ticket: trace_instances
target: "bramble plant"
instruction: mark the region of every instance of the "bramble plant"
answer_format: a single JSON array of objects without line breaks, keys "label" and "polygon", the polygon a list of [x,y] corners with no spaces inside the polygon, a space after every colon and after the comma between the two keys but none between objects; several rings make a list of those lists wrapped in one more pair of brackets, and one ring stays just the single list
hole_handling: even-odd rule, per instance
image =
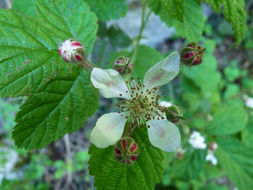
[{"label": "bramble plant", "polygon": [[[220,164],[235,186],[241,190],[253,188],[253,163],[248,161],[253,155],[252,148],[235,136],[247,125],[248,114],[239,99],[234,99],[222,104],[219,92],[221,76],[216,70],[217,65],[213,53],[216,44],[214,40],[203,38],[206,19],[201,12],[201,4],[206,3],[215,11],[224,15],[226,21],[231,23],[235,39],[234,47],[238,46],[243,39],[246,28],[246,17],[244,0],[140,0],[142,8],[142,19],[138,36],[132,40],[131,48],[122,48],[112,55],[105,68],[91,59],[96,39],[105,37],[97,32],[103,29],[105,22],[125,16],[127,12],[126,0],[22,0],[14,0],[13,8],[9,10],[0,9],[1,36],[0,41],[0,96],[4,98],[11,97],[26,97],[16,116],[16,124],[10,134],[17,148],[30,151],[41,149],[69,134],[77,131],[82,128],[87,118],[93,115],[99,107],[100,95],[106,98],[113,98],[116,102],[111,112],[98,117],[90,135],[89,164],[89,173],[94,176],[97,190],[151,190],[166,177],[172,181],[194,179],[199,176],[207,160],[214,165]],[[153,12],[169,27],[174,27],[178,36],[186,41],[180,52],[174,51],[162,54],[150,47],[141,45],[144,30]],[[184,86],[182,97],[174,101],[172,81],[179,73],[182,80],[179,84]],[[203,107],[205,113],[212,112],[212,116],[205,114],[201,119],[197,118],[191,128],[187,122]],[[234,81],[237,76],[228,76],[229,80],[225,89],[235,89],[228,84]],[[161,89],[169,85],[170,94]],[[65,169],[61,170],[59,165],[60,177],[65,173]],[[208,99],[213,105],[203,105]],[[223,97],[230,97],[232,90]],[[242,132],[243,138],[249,134]],[[124,35],[119,35],[120,39],[124,39]],[[198,126],[205,126],[205,130]],[[174,156],[168,152],[175,152]]]}]

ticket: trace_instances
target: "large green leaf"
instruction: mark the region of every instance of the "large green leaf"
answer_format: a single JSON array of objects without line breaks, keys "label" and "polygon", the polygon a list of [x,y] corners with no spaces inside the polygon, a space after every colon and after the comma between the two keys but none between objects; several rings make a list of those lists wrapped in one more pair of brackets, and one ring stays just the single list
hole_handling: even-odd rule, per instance
[{"label": "large green leaf", "polygon": [[73,37],[81,41],[84,46],[86,47],[88,52],[92,51],[93,44],[95,40],[97,28],[98,28],[96,16],[90,12],[88,5],[82,0],[73,0],[75,1],[67,0],[64,1],[60,0],[37,0],[36,4],[36,8],[38,16],[38,20],[50,31],[50,34],[54,33],[53,34],[61,39],[67,39]]},{"label": "large green leaf", "polygon": [[242,132],[242,139],[243,143],[244,143],[250,147],[253,147],[253,113],[251,110],[249,113],[249,119],[248,123],[246,127]]},{"label": "large green leaf", "polygon": [[[165,6],[164,3],[166,1],[149,0],[149,5],[152,10],[158,15],[159,15],[162,21],[166,23],[169,27],[175,27],[176,31],[177,34],[185,38],[189,41],[199,41],[203,31],[206,19],[203,15],[201,9],[201,7],[193,0],[186,0],[183,2],[183,9],[184,11],[181,10],[181,14],[177,11],[177,17],[176,17],[170,14],[176,14],[173,12],[169,12],[168,10],[168,6]],[[171,4],[177,5],[177,9],[174,8],[175,11],[179,9],[182,5],[182,1],[178,1],[175,4],[173,0],[173,4],[171,1],[170,4]],[[179,15],[182,14],[183,19],[180,19]],[[181,21],[179,20],[183,20],[183,22]]]},{"label": "large green leaf", "polygon": [[36,0],[14,0],[12,4],[12,9],[14,9],[20,12],[29,16],[36,16],[36,13],[34,5]]},{"label": "large green leaf", "polygon": [[99,19],[100,20],[106,22],[104,21],[108,21],[112,19],[117,19],[123,16],[127,13],[127,9],[126,0],[86,0],[87,4],[88,3],[91,8],[91,10],[95,12]]},{"label": "large green leaf", "polygon": [[[5,97],[14,96],[28,95],[33,92],[51,76],[53,71],[57,70],[56,64],[62,64],[62,66],[71,67],[67,64],[59,60],[58,47],[59,43],[69,38],[74,37],[81,40],[84,45],[88,46],[88,51],[90,51],[94,42],[97,29],[96,18],[93,13],[89,12],[88,7],[82,0],[66,1],[62,3],[59,1],[40,0],[38,3],[40,7],[40,19],[44,14],[57,24],[52,26],[51,22],[43,22],[44,18],[39,22],[36,20],[25,16],[10,10],[0,10],[0,17],[1,36],[0,41],[0,73],[1,77],[0,84],[0,96]],[[67,7],[75,4],[79,4],[79,8],[86,12],[80,16],[75,17],[75,14],[79,15],[76,9],[60,12]],[[78,25],[74,24],[80,22],[79,18],[83,21]],[[43,8],[47,6],[47,10]],[[54,7],[49,7],[50,4]],[[58,23],[61,25],[58,27]]]},{"label": "large green leaf", "polygon": [[246,190],[253,189],[253,159],[252,161],[253,153],[253,149],[246,146],[239,141],[235,139],[229,138],[217,138],[218,146],[219,146],[216,152],[219,164],[220,164],[226,173],[229,177],[231,181],[238,189],[242,190]]},{"label": "large green leaf", "polygon": [[91,115],[97,109],[98,96],[98,92],[92,85],[90,82],[89,72],[74,66],[70,71],[67,67],[64,69],[60,70],[45,84],[24,103],[21,108],[16,117],[16,121],[17,125],[13,128],[12,136],[15,141],[15,145],[20,148],[30,149],[39,149],[60,138],[67,133],[71,133],[76,131],[81,127],[82,127],[87,117]]},{"label": "large green leaf", "polygon": [[247,123],[247,114],[245,110],[244,106],[239,105],[235,104],[235,105],[228,104],[224,104],[218,108],[217,109],[213,116],[213,120],[208,124],[206,130],[207,128],[208,133],[218,135],[225,135],[232,134],[238,132],[244,128]]},{"label": "large green leaf", "polygon": [[232,29],[233,27],[235,37],[237,41],[235,45],[239,45],[239,43],[243,40],[245,31],[246,31],[246,18],[245,5],[245,1],[243,0],[201,0],[204,2],[211,5],[211,6],[215,11],[220,12],[223,10],[224,15],[227,21],[231,22],[232,24]]},{"label": "large green leaf", "polygon": [[163,162],[164,157],[162,151],[156,148],[151,145],[147,136],[147,132],[145,126],[141,128],[136,128],[134,131],[134,137],[139,146],[140,150],[140,154],[132,166],[128,166],[124,164],[119,162],[115,159],[114,152],[114,148],[115,147],[111,146],[105,149],[96,148],[93,144],[90,148],[89,152],[91,156],[89,163],[89,171],[91,175],[95,176],[95,185],[97,190],[136,190],[134,189],[143,190],[153,190],[156,183],[160,182],[164,171]]},{"label": "large green leaf", "polygon": [[168,171],[170,176],[178,178],[185,180],[188,180],[196,178],[202,170],[205,163],[205,160],[207,152],[206,150],[202,150],[192,149],[188,151],[187,151],[182,160],[175,160],[174,162]]},{"label": "large green leaf", "polygon": [[160,14],[168,15],[173,18],[178,20],[182,22],[184,18],[183,19],[184,8],[183,4],[183,0],[163,0],[159,1],[155,0],[149,0],[149,5],[152,10],[157,14],[162,15]]},{"label": "large green leaf", "polygon": [[0,10],[0,17],[1,34],[0,43],[0,73],[1,77],[0,84],[0,96],[4,97],[13,96],[29,96],[28,100],[25,102],[17,116],[16,120],[17,124],[12,133],[15,143],[19,148],[34,149],[38,149],[46,146],[51,142],[60,138],[67,133],[71,133],[82,127],[86,118],[92,114],[97,107],[98,97],[98,92],[90,83],[89,72],[79,66],[63,62],[58,53],[58,44],[66,39],[74,37],[81,40],[82,43],[87,46],[88,51],[91,51],[97,30],[96,17],[89,9],[88,5],[83,0],[67,0],[63,2],[59,0],[38,0],[36,5],[38,12],[38,18],[31,18],[11,10]]}]

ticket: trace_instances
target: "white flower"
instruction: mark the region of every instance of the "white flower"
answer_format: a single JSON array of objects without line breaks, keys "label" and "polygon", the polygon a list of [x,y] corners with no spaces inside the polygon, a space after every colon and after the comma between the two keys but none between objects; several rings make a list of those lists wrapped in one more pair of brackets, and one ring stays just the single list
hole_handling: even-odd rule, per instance
[{"label": "white flower", "polygon": [[193,148],[198,149],[205,149],[207,146],[205,142],[205,138],[202,136],[201,136],[199,132],[195,131],[191,134],[189,141],[189,142]]},{"label": "white flower", "polygon": [[165,151],[175,151],[180,145],[181,137],[178,128],[172,123],[166,120],[164,116],[164,108],[158,105],[159,97],[157,94],[159,87],[169,82],[178,74],[180,67],[180,57],[178,53],[174,52],[148,70],[145,75],[143,85],[139,78],[137,82],[133,79],[130,81],[125,81],[117,71],[112,69],[105,69],[94,68],[91,73],[91,80],[94,86],[99,89],[100,93],[107,98],[125,98],[117,105],[120,109],[119,113],[111,113],[105,114],[100,117],[91,133],[91,142],[100,148],[104,148],[117,142],[122,136],[126,122],[137,126],[148,126],[148,133],[149,139],[153,146],[157,147]]},{"label": "white flower", "polygon": [[246,106],[252,109],[253,109],[253,98],[249,97],[247,97],[245,103]]},{"label": "white flower", "polygon": [[159,102],[159,106],[161,106],[167,108],[173,105],[171,104],[173,103],[166,101],[161,101]]},{"label": "white flower", "polygon": [[208,150],[208,153],[206,157],[206,161],[210,161],[213,165],[217,165],[218,161],[216,157],[215,156],[213,151]]}]

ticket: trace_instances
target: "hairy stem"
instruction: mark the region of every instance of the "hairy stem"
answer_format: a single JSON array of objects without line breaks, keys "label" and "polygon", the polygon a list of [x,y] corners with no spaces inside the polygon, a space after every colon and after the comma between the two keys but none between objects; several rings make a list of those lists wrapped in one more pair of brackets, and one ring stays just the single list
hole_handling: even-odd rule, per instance
[{"label": "hairy stem", "polygon": [[67,163],[67,186],[71,185],[72,181],[72,163],[71,156],[71,152],[70,143],[69,136],[68,134],[64,136],[64,140],[66,149],[66,156],[65,160]]}]

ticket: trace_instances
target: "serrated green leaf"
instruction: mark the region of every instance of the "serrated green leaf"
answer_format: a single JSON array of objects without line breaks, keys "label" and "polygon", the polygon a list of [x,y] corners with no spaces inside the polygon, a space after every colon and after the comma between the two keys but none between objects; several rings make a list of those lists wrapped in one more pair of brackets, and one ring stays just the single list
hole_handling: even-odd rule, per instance
[{"label": "serrated green leaf", "polygon": [[243,143],[250,147],[253,147],[253,113],[252,110],[249,114],[249,119],[248,123],[246,127],[242,132],[242,139]]},{"label": "serrated green leaf", "polygon": [[245,5],[245,1],[243,0],[202,0],[202,2],[204,2],[210,5],[215,11],[220,12],[222,11],[223,12],[225,17],[228,22],[232,23],[232,28],[233,28],[236,41],[235,45],[238,46],[243,39],[244,38],[244,34],[246,30],[246,18]]},{"label": "serrated green leaf", "polygon": [[12,132],[12,136],[18,148],[25,148],[30,150],[41,148],[69,133],[76,131],[83,126],[85,120],[89,116],[96,110],[98,99],[98,91],[91,85],[89,77],[89,72],[79,66],[66,63],[61,60],[58,51],[58,44],[66,39],[74,37],[80,40],[83,44],[87,46],[88,51],[91,51],[97,30],[96,16],[90,12],[87,4],[81,0],[67,0],[63,2],[59,0],[38,0],[36,5],[39,13],[37,19],[27,17],[12,10],[0,10],[0,17],[1,35],[4,37],[0,39],[0,73],[1,77],[0,84],[0,96],[4,97],[13,96],[13,97],[30,95],[28,99],[22,107],[16,118],[17,124]]},{"label": "serrated green leaf", "polygon": [[45,85],[30,97],[22,106],[16,117],[17,125],[13,128],[12,137],[14,140],[17,147],[31,150],[34,149],[39,149],[44,147],[50,143],[62,137],[67,133],[71,133],[76,131],[81,127],[82,127],[87,117],[91,115],[97,109],[98,96],[98,92],[92,85],[90,82],[89,72],[74,66],[72,69],[66,68],[58,73]]},{"label": "serrated green leaf", "polygon": [[225,138],[217,138],[218,146],[219,146],[216,152],[217,158],[218,158],[218,162],[226,173],[230,179],[234,186],[241,190],[248,190],[253,188],[253,163],[252,159],[253,155],[253,149],[246,146],[239,141],[235,139],[229,138],[223,139]]},{"label": "serrated green leaf", "polygon": [[[169,27],[175,27],[176,31],[176,33],[182,37],[186,38],[189,41],[199,41],[201,36],[204,29],[204,26],[206,19],[203,15],[201,9],[200,5],[199,5],[193,0],[188,0],[183,2],[183,13],[182,18],[183,16],[183,22],[177,20],[172,17],[171,13],[168,12],[162,1],[153,0],[149,0],[149,5],[152,10],[158,15],[159,15],[162,21],[166,23]],[[181,6],[179,2],[178,4],[176,5]]]},{"label": "serrated green leaf", "polygon": [[126,15],[127,11],[127,9],[126,0],[109,0],[105,1],[101,0],[85,0],[89,5],[92,11],[94,11],[99,19],[100,20],[104,22],[107,21],[114,19],[117,19],[121,17]]},{"label": "serrated green leaf", "polygon": [[207,128],[208,133],[218,135],[227,135],[236,133],[243,129],[247,123],[247,112],[246,112],[244,107],[240,105],[234,104],[236,105],[232,105],[228,104],[229,105],[223,105],[217,109],[213,116],[213,120],[208,124],[206,130]]},{"label": "serrated green leaf", "polygon": [[17,10],[17,11],[27,15],[30,16],[36,16],[35,6],[34,5],[36,0],[14,0],[12,4],[12,9]]},{"label": "serrated green leaf", "polygon": [[56,36],[60,38],[65,40],[69,38],[73,37],[81,41],[86,48],[88,53],[90,53],[92,49],[96,36],[96,32],[98,28],[96,16],[90,11],[88,5],[82,0],[73,0],[75,1],[68,0],[64,1],[60,0],[37,0],[35,5],[38,16],[38,20],[42,23],[44,27],[48,28],[48,30]]},{"label": "serrated green leaf", "polygon": [[151,145],[147,136],[147,132],[145,127],[141,128],[136,128],[134,131],[134,137],[140,149],[140,154],[133,165],[130,167],[124,164],[119,162],[115,159],[114,152],[114,147],[111,146],[105,149],[96,148],[93,144],[90,148],[89,153],[91,156],[89,163],[89,171],[91,175],[95,176],[95,185],[97,190],[136,190],[134,189],[143,190],[153,190],[156,183],[160,182],[164,171],[163,161],[164,157],[162,151],[156,148]]},{"label": "serrated green leaf", "polygon": [[[58,23],[63,25],[57,27],[49,22],[43,23],[44,18],[39,20],[40,22],[32,18],[30,18],[11,10],[0,10],[0,30],[2,38],[0,38],[0,73],[1,77],[0,84],[0,96],[4,97],[13,96],[13,97],[31,94],[51,77],[53,72],[57,72],[60,66],[65,67],[70,67],[69,64],[65,63],[59,59],[58,48],[59,43],[69,38],[74,37],[81,40],[83,44],[88,46],[88,52],[92,48],[96,32],[98,27],[96,23],[96,16],[88,10],[88,6],[81,0],[65,1],[65,3],[61,3],[58,1],[49,1],[54,3],[54,7],[48,7],[49,0],[44,1],[40,0],[39,2],[40,8],[40,18],[44,14],[58,25]],[[76,9],[65,11],[64,13],[60,12],[62,9],[79,2],[79,9],[82,9],[87,12],[81,16],[75,17],[72,11]],[[82,22],[78,26],[74,25],[81,20],[76,20],[81,18]],[[42,9],[46,6],[49,9]],[[72,24],[67,25],[70,21]],[[60,3],[59,7],[56,6]]]},{"label": "serrated green leaf", "polygon": [[183,17],[184,11],[183,0],[162,0],[163,6],[167,11],[170,16],[182,22],[183,22]]},{"label": "serrated green leaf", "polygon": [[170,170],[168,170],[171,176],[185,180],[193,179],[197,177],[202,170],[205,163],[205,160],[207,152],[206,150],[195,150],[197,149],[193,150],[187,151],[182,160],[175,160],[175,161],[171,167]]}]

